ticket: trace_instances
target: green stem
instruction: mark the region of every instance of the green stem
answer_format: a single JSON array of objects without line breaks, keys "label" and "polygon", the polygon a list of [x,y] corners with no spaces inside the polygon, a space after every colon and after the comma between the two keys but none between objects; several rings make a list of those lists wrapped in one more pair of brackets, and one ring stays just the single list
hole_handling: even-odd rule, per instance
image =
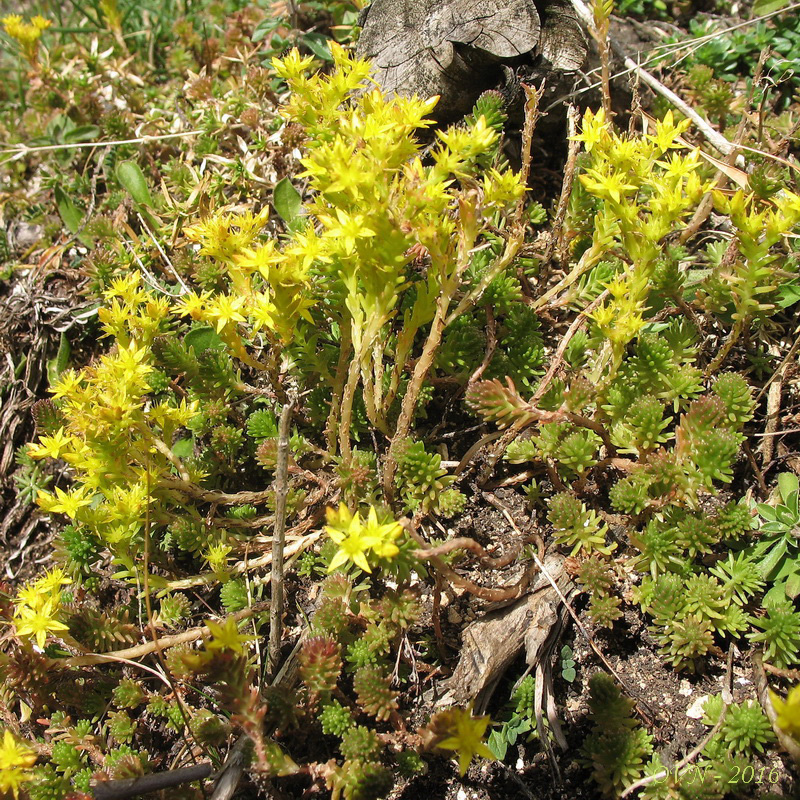
[{"label": "green stem", "polygon": [[373,353],[372,358],[375,393],[374,403],[376,408],[376,425],[385,435],[389,436],[383,402],[384,352],[382,343],[379,338],[373,345]]},{"label": "green stem", "polygon": [[[475,304],[479,301],[489,284],[509,266],[518,253],[524,239],[524,227],[520,224],[510,235],[503,253],[486,272],[476,286],[464,296],[454,310],[446,317],[445,326],[449,325],[465,313],[473,308]],[[458,273],[459,277],[464,271],[460,269]],[[439,310],[437,306],[437,315]]]},{"label": "green stem", "polygon": [[340,321],[339,326],[341,334],[340,351],[334,381],[330,409],[325,428],[325,435],[329,452],[334,454],[339,423],[339,415],[347,372],[348,360],[351,356],[352,339],[350,322]]},{"label": "green stem", "polygon": [[363,338],[362,346],[354,355],[349,365],[346,382],[342,396],[339,430],[339,451],[344,464],[348,464],[351,458],[350,429],[352,421],[352,411],[355,391],[360,377],[360,365],[363,347]]},{"label": "green stem", "polygon": [[[383,482],[384,496],[390,503],[393,495],[393,480],[396,467],[396,445],[408,436],[421,389],[437,353],[445,329],[455,317],[451,314],[448,318],[448,310],[461,278],[468,265],[476,234],[474,230],[467,232],[462,229],[459,244],[459,255],[456,269],[447,279],[442,281],[442,288],[437,303],[435,314],[422,353],[416,363],[403,400],[400,414],[384,468]],[[475,303],[480,295],[474,298]]]},{"label": "green stem", "polygon": [[275,494],[276,502],[272,549],[270,623],[268,658],[269,675],[274,678],[279,669],[282,632],[282,620],[284,608],[284,562],[285,528],[287,512],[289,437],[292,409],[295,399],[291,397],[282,409],[279,426],[278,448],[275,478]]},{"label": "green stem", "polygon": [[383,374],[378,375],[377,365],[379,361],[382,366],[383,349],[380,342],[380,332],[387,320],[387,315],[376,316],[374,321],[370,323],[364,337],[361,365],[362,383],[364,391],[364,399],[367,416],[371,424],[387,436],[391,436],[385,422],[383,414],[379,413],[379,401],[380,389],[378,382]]}]

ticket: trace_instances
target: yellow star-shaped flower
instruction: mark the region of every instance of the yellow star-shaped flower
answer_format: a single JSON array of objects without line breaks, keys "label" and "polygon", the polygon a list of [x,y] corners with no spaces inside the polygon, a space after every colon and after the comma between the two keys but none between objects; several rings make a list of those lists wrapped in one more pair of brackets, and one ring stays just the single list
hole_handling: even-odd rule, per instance
[{"label": "yellow star-shaped flower", "polygon": [[48,457],[56,459],[61,457],[61,454],[74,442],[74,437],[65,434],[63,426],[52,436],[41,435],[38,444],[32,443],[28,445],[28,454],[31,458],[40,459]]},{"label": "yellow star-shaped flower", "polygon": [[484,734],[491,720],[489,716],[471,717],[471,709],[454,708],[441,713],[446,716],[446,724],[451,735],[438,743],[437,748],[458,752],[459,772],[463,777],[475,755],[494,760],[495,756],[483,741]]},{"label": "yellow star-shaped flower", "polygon": [[18,614],[14,619],[16,630],[18,636],[31,636],[35,638],[38,646],[44,648],[48,634],[69,630],[68,626],[54,618],[58,609],[56,603],[53,599],[49,599],[38,609],[25,606],[19,609]]},{"label": "yellow star-shaped flower", "polygon": [[37,753],[26,744],[17,740],[9,730],[5,730],[0,745],[0,795],[6,796],[10,791],[17,799],[19,790],[23,783],[30,781],[33,777],[33,773],[28,771],[34,766],[37,759]]},{"label": "yellow star-shaped flower", "polygon": [[341,504],[338,510],[328,509],[328,518],[329,524],[326,528],[326,532],[339,547],[328,567],[329,573],[348,562],[352,563],[367,573],[372,571],[366,555],[371,554],[378,558],[392,558],[400,552],[395,542],[403,529],[398,522],[379,524],[375,508],[371,507],[365,526],[358,512],[353,516],[345,505]]},{"label": "yellow star-shaped flower", "polygon": [[241,312],[245,303],[245,297],[220,294],[208,301],[207,308],[207,313],[210,318],[216,320],[216,328],[218,334],[229,324],[235,324],[245,321],[245,317]]}]

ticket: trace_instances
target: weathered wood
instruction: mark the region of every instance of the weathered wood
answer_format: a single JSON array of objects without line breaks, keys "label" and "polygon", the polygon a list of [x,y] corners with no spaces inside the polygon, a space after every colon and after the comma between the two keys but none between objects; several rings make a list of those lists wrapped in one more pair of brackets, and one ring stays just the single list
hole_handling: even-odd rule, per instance
[{"label": "weathered wood", "polygon": [[[532,668],[548,657],[552,642],[552,634],[560,628],[560,598],[547,580],[540,575],[531,592],[508,606],[490,613],[469,625],[463,633],[460,659],[453,674],[447,682],[445,695],[438,700],[439,705],[474,703],[477,714],[484,710],[495,688],[505,672],[524,648],[527,662]],[[554,553],[545,560],[545,566],[553,580],[569,595],[575,590],[564,568],[564,557]]]},{"label": "weathered wood", "polygon": [[552,72],[572,71],[580,68],[586,54],[586,44],[575,14],[568,0],[544,0],[541,10],[532,0],[374,0],[362,16],[363,29],[357,47],[357,55],[373,61],[375,78],[385,91],[402,95],[441,96],[434,115],[441,121],[449,121],[468,113],[478,96],[485,90],[501,87],[510,69],[519,69],[523,76],[541,78]]},{"label": "weathered wood", "polygon": [[581,28],[578,16],[570,0],[547,0],[544,18],[538,49],[542,66],[547,66],[555,72],[571,73],[581,69],[586,60],[588,50],[587,43]]}]

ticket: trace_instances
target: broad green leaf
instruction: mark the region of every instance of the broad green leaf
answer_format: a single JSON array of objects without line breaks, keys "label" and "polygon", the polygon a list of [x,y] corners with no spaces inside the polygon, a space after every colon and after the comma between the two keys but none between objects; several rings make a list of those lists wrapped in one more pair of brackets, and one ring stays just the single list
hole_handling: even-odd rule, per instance
[{"label": "broad green leaf", "polygon": [[793,600],[800,594],[800,574],[798,574],[797,570],[799,566],[796,562],[794,565],[794,571],[788,576],[785,587],[785,594]]},{"label": "broad green leaf", "polygon": [[753,14],[756,16],[770,14],[783,8],[790,4],[790,0],[755,0],[752,9]]},{"label": "broad green leaf", "polygon": [[502,761],[505,757],[508,749],[508,744],[501,731],[493,730],[488,737],[487,745],[497,759]]},{"label": "broad green leaf", "polygon": [[795,492],[796,494],[800,489],[800,483],[797,476],[793,473],[789,472],[783,472],[778,475],[778,485],[781,496],[785,504],[786,503],[791,493]]},{"label": "broad green leaf", "polygon": [[775,533],[782,534],[786,532],[787,528],[786,522],[775,521],[760,526],[760,531],[762,535],[766,533]]},{"label": "broad green leaf", "polygon": [[61,375],[67,368],[71,351],[70,342],[62,331],[60,338],[58,351],[55,357],[47,361],[47,369],[48,379],[51,386],[57,382]]},{"label": "broad green leaf", "polygon": [[179,439],[172,444],[172,450],[175,455],[180,458],[188,458],[193,455],[194,449],[194,439],[192,437]]},{"label": "broad green leaf", "polygon": [[777,305],[783,308],[789,307],[800,301],[800,284],[793,282],[791,283],[786,283],[778,288],[778,296]]},{"label": "broad green leaf", "polygon": [[280,24],[280,20],[272,17],[267,17],[257,24],[253,32],[251,39],[254,43],[258,43],[274,32]]},{"label": "broad green leaf", "polygon": [[764,596],[762,600],[762,606],[766,606],[774,604],[779,604],[785,602],[786,598],[785,583],[775,583],[769,591]]},{"label": "broad green leaf", "polygon": [[225,349],[225,344],[214,328],[210,326],[198,326],[187,333],[184,340],[187,347],[192,347],[197,355],[209,349],[220,350]]},{"label": "broad green leaf", "polygon": [[775,510],[772,506],[762,503],[758,503],[756,507],[760,516],[767,522],[775,522],[777,518]]},{"label": "broad green leaf", "polygon": [[[83,219],[83,214],[74,203],[67,193],[58,185],[54,189],[54,196],[59,214],[65,226],[70,233],[75,234],[80,230]],[[84,232],[78,234],[78,239],[84,246],[91,247],[93,243],[91,236]]]},{"label": "broad green leaf", "polygon": [[515,737],[520,734],[528,732],[531,728],[531,724],[529,720],[515,713],[512,717],[506,724],[507,731],[514,733]]},{"label": "broad green leaf", "polygon": [[320,33],[311,32],[303,35],[300,40],[307,46],[310,51],[319,58],[325,61],[332,62],[333,58],[327,43],[328,41],[327,37]]},{"label": "broad green leaf", "polygon": [[78,126],[64,133],[64,143],[77,143],[81,142],[94,141],[100,136],[101,132],[99,127],[92,125],[86,125],[82,126]]},{"label": "broad green leaf", "polygon": [[153,208],[153,200],[145,177],[139,165],[132,161],[128,160],[119,163],[116,168],[116,176],[123,188],[126,189],[136,203],[143,206]]},{"label": "broad green leaf", "polygon": [[302,197],[287,178],[283,178],[276,185],[274,189],[273,202],[276,211],[292,230],[302,221],[300,215],[300,211],[302,207]]},{"label": "broad green leaf", "polygon": [[788,547],[787,550],[787,554],[781,562],[777,571],[772,574],[771,580],[776,583],[785,583],[796,571],[798,566],[794,557],[788,554]]},{"label": "broad green leaf", "polygon": [[758,565],[760,572],[764,578],[769,579],[779,566],[787,551],[787,541],[782,539],[778,541],[766,556]]}]

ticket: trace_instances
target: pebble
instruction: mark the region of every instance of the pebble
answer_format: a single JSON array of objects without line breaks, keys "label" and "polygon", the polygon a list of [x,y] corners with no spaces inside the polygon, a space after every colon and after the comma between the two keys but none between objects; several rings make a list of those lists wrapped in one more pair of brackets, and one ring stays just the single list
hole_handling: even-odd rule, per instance
[{"label": "pebble", "polygon": [[695,700],[686,711],[686,716],[693,719],[701,719],[704,714],[703,706],[709,698],[709,695],[702,695]]}]

